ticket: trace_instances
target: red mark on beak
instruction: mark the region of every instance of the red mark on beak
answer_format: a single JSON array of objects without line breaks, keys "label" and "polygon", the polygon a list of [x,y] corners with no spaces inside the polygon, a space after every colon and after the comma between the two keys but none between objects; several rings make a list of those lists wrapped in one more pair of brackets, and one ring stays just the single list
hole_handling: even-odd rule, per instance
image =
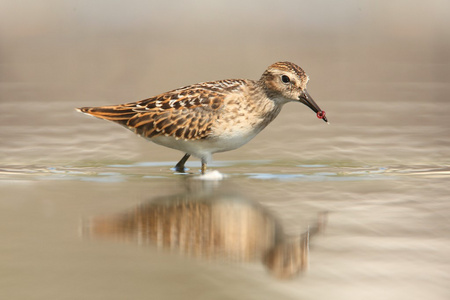
[{"label": "red mark on beak", "polygon": [[319,111],[318,113],[317,111],[317,116],[320,120],[321,119],[325,118],[326,114],[326,112],[324,111]]}]

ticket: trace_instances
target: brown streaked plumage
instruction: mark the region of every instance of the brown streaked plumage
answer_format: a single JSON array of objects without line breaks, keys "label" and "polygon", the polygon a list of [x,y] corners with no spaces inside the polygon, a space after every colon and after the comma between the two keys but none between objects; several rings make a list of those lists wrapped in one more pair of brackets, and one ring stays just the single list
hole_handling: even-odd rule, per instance
[{"label": "brown streaked plumage", "polygon": [[325,114],[312,99],[306,91],[306,85],[309,79],[303,70],[295,64],[288,62],[278,62],[268,67],[261,77],[259,81],[240,79],[222,80],[191,85],[174,90],[143,100],[125,104],[97,107],[84,107],[76,110],[99,118],[119,123],[137,134],[158,144],[182,151],[186,154],[175,167],[177,171],[184,172],[184,165],[191,154],[202,160],[202,173],[205,173],[206,165],[210,160],[213,153],[226,151],[238,148],[246,143],[269,124],[278,114],[285,103],[293,101],[300,102],[309,107],[327,122]]}]

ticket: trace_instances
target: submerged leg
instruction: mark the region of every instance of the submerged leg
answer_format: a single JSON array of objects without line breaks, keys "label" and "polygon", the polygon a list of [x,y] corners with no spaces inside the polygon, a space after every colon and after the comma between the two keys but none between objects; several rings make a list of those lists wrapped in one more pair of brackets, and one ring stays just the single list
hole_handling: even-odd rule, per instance
[{"label": "submerged leg", "polygon": [[201,174],[203,174],[203,176],[206,172],[207,167],[207,163],[211,161],[211,153],[209,153],[207,154],[201,158]]},{"label": "submerged leg", "polygon": [[201,170],[201,174],[204,175],[206,173],[207,165],[206,163],[202,161]]},{"label": "submerged leg", "polygon": [[185,172],[185,168],[184,166],[186,162],[189,158],[191,155],[187,153],[182,157],[182,159],[176,164],[175,169],[176,170],[174,171],[183,173]]}]

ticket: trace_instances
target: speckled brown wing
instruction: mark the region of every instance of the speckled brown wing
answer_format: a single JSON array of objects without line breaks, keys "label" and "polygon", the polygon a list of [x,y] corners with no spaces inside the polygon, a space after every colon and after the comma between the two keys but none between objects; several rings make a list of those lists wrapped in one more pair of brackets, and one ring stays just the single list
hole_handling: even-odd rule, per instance
[{"label": "speckled brown wing", "polygon": [[150,98],[141,101],[118,105],[98,107],[83,107],[78,110],[99,118],[116,122],[124,126],[142,136],[148,138],[159,136],[169,136],[179,139],[185,139],[190,140],[207,138],[211,131],[211,126],[218,116],[218,112],[223,106],[223,101],[225,94],[231,92],[239,87],[244,82],[239,80],[224,80],[215,82],[203,83],[189,86],[175,90]]}]

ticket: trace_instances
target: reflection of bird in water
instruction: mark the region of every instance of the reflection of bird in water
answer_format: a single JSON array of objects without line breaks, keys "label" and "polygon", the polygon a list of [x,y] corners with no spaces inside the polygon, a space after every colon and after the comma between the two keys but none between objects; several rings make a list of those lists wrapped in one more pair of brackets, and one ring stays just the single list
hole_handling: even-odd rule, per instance
[{"label": "reflection of bird in water", "polygon": [[273,275],[279,278],[289,278],[294,276],[307,266],[307,256],[309,248],[309,236],[317,231],[321,224],[299,237],[286,238],[281,227],[274,217],[258,204],[237,197],[218,194],[198,196],[190,194],[184,194],[160,199],[140,205],[133,211],[114,216],[100,217],[93,218],[85,227],[85,232],[94,237],[112,237],[118,240],[136,242],[141,245],[154,244],[163,249],[174,250],[190,256],[206,258],[223,258],[237,262],[262,261]]}]

